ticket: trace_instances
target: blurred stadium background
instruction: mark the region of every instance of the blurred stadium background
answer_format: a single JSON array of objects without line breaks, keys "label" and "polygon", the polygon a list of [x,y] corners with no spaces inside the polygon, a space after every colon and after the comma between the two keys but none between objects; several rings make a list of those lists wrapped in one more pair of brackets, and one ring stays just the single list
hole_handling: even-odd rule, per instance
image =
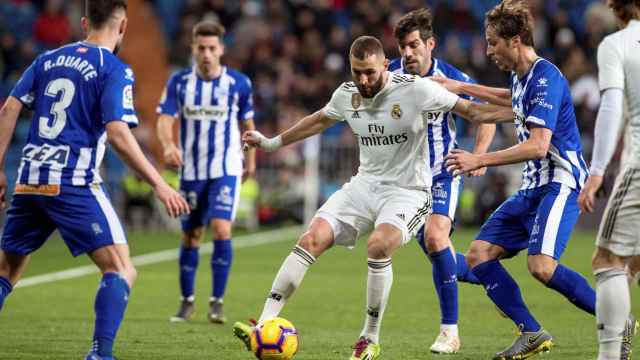
[{"label": "blurred stadium background", "polygon": [[[484,14],[497,0],[260,0],[130,0],[130,22],[121,57],[133,67],[137,78],[135,99],[142,125],[134,132],[152,159],[160,160],[155,132],[155,108],[165,82],[172,71],[190,64],[190,30],[202,18],[216,19],[227,28],[225,63],[248,74],[253,81],[257,128],[269,136],[286,128],[306,114],[324,106],[334,88],[349,76],[347,52],[352,38],[370,33],[383,40],[389,59],[399,55],[391,32],[395,23],[404,12],[427,5],[433,10],[438,44],[434,54],[462,69],[483,84],[505,86],[507,77],[486,58],[483,28]],[[281,223],[287,221],[302,223],[316,207],[352,175],[357,168],[357,146],[350,130],[340,124],[325,132],[322,136],[272,154],[258,153],[257,181],[245,183],[238,224],[253,229],[260,225]],[[602,0],[530,0],[530,4],[536,19],[535,43],[540,54],[558,65],[571,83],[586,158],[590,160],[595,116],[599,102],[595,57],[599,40],[615,29],[615,19]],[[79,20],[83,10],[83,0],[5,0],[0,3],[0,103],[7,96],[22,72],[41,51],[83,38]],[[170,223],[155,210],[149,188],[140,183],[111,152],[105,159],[103,174],[115,203],[129,226],[140,227]],[[459,225],[477,226],[520,183],[520,166],[492,169],[484,178],[468,180],[460,202]],[[25,113],[18,125],[7,161],[9,180],[13,182],[30,122],[29,114]],[[493,148],[501,148],[515,142],[511,124],[499,127]],[[463,122],[458,124],[459,144],[468,150],[473,144],[474,128]],[[597,222],[588,217],[580,222],[593,228]],[[166,176],[177,181],[175,174],[166,171]]]}]

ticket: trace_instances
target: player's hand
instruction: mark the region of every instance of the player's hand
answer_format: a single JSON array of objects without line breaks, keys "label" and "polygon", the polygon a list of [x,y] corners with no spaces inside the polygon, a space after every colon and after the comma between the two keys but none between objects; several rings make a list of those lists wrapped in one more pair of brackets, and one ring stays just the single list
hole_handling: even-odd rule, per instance
[{"label": "player's hand", "polygon": [[242,140],[244,143],[243,149],[246,151],[250,147],[259,148],[267,152],[271,152],[276,150],[282,146],[282,141],[280,136],[273,138],[268,138],[256,130],[250,130],[243,133]]},{"label": "player's hand", "polygon": [[4,171],[0,171],[0,211],[5,209],[7,205],[6,202],[6,196],[8,184],[6,175]]},{"label": "player's hand", "polygon": [[603,176],[590,175],[587,180],[579,195],[578,199],[578,203],[580,208],[582,212],[586,212],[590,213],[594,211],[595,198],[598,191],[602,185],[603,181]]},{"label": "player's hand", "polygon": [[163,154],[165,163],[170,167],[176,169],[180,168],[182,165],[182,151],[178,147],[172,144],[165,148]]},{"label": "player's hand", "polygon": [[485,167],[483,167],[469,172],[468,175],[468,176],[473,177],[478,177],[483,176],[486,174],[487,168]]},{"label": "player's hand", "polygon": [[484,167],[478,155],[476,155],[460,149],[453,149],[445,158],[445,164],[447,168],[447,171],[451,173],[455,176],[462,174],[468,173],[474,170]]},{"label": "player's hand", "polygon": [[166,183],[162,182],[154,188],[155,193],[158,198],[165,206],[167,212],[170,216],[175,218],[184,214],[190,213],[190,208],[186,200],[176,191],[172,188]]},{"label": "player's hand", "polygon": [[432,76],[427,78],[438,83],[444,87],[449,91],[456,94],[460,94],[462,92],[461,89],[461,84],[463,84],[459,81],[439,76]]}]

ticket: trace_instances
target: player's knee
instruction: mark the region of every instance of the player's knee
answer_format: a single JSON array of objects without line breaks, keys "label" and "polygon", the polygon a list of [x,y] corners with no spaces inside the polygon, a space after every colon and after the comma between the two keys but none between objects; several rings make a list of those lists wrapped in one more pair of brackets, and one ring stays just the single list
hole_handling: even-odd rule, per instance
[{"label": "player's knee", "polygon": [[125,279],[125,280],[131,289],[137,279],[138,273],[136,268],[131,264],[120,271],[121,276]]},{"label": "player's knee", "polygon": [[592,268],[595,270],[607,268],[624,268],[625,263],[623,259],[615,255],[608,250],[598,247],[595,252],[592,261]]},{"label": "player's knee", "polygon": [[389,249],[388,243],[383,237],[378,235],[375,233],[370,236],[368,241],[367,246],[368,257],[372,259],[383,259],[391,257],[391,249]]},{"label": "player's knee", "polygon": [[441,251],[449,247],[449,239],[447,235],[443,232],[439,231],[432,231],[429,229],[425,237],[426,247],[430,253]]},{"label": "player's knee", "polygon": [[199,229],[195,229],[193,230],[189,230],[184,232],[182,237],[183,245],[188,248],[192,248],[199,247],[203,233],[203,231]]},{"label": "player's knee", "polygon": [[317,257],[321,255],[327,247],[327,246],[317,234],[313,232],[307,231],[299,237],[298,245],[307,251],[314,256]]},{"label": "player's knee", "polygon": [[555,272],[555,267],[551,266],[547,263],[532,261],[528,261],[528,269],[531,275],[539,281],[546,284],[550,281],[553,276],[554,270]]},{"label": "player's knee", "polygon": [[465,256],[466,261],[469,268],[473,268],[482,263],[487,261],[483,255],[482,257],[482,252],[478,250],[471,247],[468,252]]},{"label": "player's knee", "polygon": [[231,221],[218,221],[214,220],[212,223],[212,230],[214,239],[218,240],[222,240],[231,239]]}]

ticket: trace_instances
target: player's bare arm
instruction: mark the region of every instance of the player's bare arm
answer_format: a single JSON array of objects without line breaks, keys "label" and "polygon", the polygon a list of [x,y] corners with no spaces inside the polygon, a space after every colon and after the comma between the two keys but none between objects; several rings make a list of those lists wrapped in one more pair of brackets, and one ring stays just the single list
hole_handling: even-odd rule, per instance
[{"label": "player's bare arm", "polygon": [[250,147],[257,147],[268,152],[274,151],[282,147],[320,133],[333,125],[338,121],[327,116],[323,110],[319,110],[314,113],[305,117],[281,134],[273,138],[267,138],[258,131],[248,131],[243,134],[242,141]]},{"label": "player's bare arm", "polygon": [[463,117],[471,122],[481,124],[493,124],[503,122],[512,122],[515,117],[512,107],[499,105],[478,103],[470,101],[465,99],[459,98],[456,104],[452,110],[454,113]]},{"label": "player's bare arm", "polygon": [[173,133],[174,126],[176,119],[175,117],[165,114],[161,114],[158,118],[157,125],[157,135],[163,150],[164,161],[168,166],[176,169],[182,166],[182,152],[174,140]]},{"label": "player's bare arm", "polygon": [[12,137],[13,135],[17,120],[23,105],[18,99],[9,96],[0,110],[0,210],[6,209],[6,194],[8,185],[6,175],[4,170],[6,153]]},{"label": "player's bare arm", "polygon": [[152,186],[159,200],[163,202],[169,215],[173,217],[176,217],[190,212],[189,206],[182,196],[169,186],[146,158],[130,130],[128,124],[118,121],[111,121],[106,126],[107,136],[110,144],[114,147],[121,159],[142,176],[143,179]]},{"label": "player's bare arm", "polygon": [[491,104],[505,106],[511,106],[511,93],[509,89],[503,88],[492,87],[476,84],[464,82],[453,79],[446,78],[438,76],[428,78],[439,83],[450,91],[460,95],[467,95],[480,100],[485,101]]},{"label": "player's bare arm", "polygon": [[[242,181],[244,182],[249,178],[255,176],[256,167],[256,163],[255,148],[249,147],[244,153],[245,158],[244,165]],[[243,133],[249,131],[255,131],[255,123],[253,119],[247,119],[242,125],[242,129]]]},{"label": "player's bare arm", "polygon": [[[495,124],[482,124],[478,126],[476,132],[476,136],[475,143],[473,151],[474,154],[483,154],[487,152],[495,134],[496,128]],[[478,169],[474,170],[469,173],[470,176],[475,177],[484,175],[486,172],[486,166]]]},{"label": "player's bare arm", "polygon": [[447,169],[455,175],[466,173],[484,167],[494,166],[518,163],[529,160],[537,160],[545,157],[548,151],[550,145],[552,134],[550,129],[538,127],[534,127],[529,130],[531,135],[528,140],[504,150],[482,154],[474,154],[458,149],[454,149],[450,154],[445,157]]}]

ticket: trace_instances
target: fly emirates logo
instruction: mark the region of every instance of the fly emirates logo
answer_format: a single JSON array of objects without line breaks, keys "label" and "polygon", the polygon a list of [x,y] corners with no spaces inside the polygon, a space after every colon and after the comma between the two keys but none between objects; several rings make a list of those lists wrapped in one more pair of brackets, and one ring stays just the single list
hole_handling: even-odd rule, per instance
[{"label": "fly emirates logo", "polygon": [[368,124],[368,130],[369,134],[367,136],[359,135],[359,144],[363,146],[381,146],[401,144],[408,141],[408,136],[406,132],[399,134],[385,134],[385,130],[384,126],[380,125],[372,124]]}]

